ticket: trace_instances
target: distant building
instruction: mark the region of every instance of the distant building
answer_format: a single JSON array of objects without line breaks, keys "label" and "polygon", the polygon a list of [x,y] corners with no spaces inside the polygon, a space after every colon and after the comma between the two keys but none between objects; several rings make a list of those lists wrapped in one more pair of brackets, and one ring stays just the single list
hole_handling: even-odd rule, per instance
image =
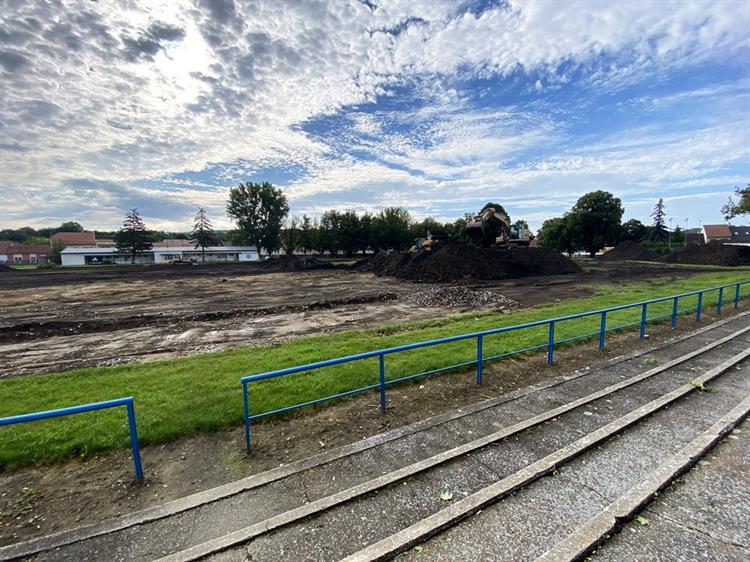
[{"label": "distant building", "polygon": [[85,230],[80,232],[58,232],[50,236],[50,246],[56,241],[60,241],[66,246],[93,247],[115,247],[115,242],[111,239],[97,239],[94,232]]},{"label": "distant building", "polygon": [[63,242],[67,246],[96,247],[95,233],[91,231],[82,231],[80,232],[58,232],[50,236],[50,245],[57,241]]},{"label": "distant building", "polygon": [[51,260],[52,253],[51,248],[47,245],[29,245],[21,244],[10,241],[0,241],[0,263],[9,264],[33,264],[46,263]]},{"label": "distant building", "polygon": [[731,240],[731,244],[737,244],[750,245],[750,226],[730,226],[730,230],[732,235]]},{"label": "distant building", "polygon": [[[109,265],[131,263],[131,256],[128,252],[112,247],[68,246],[61,253],[62,266]],[[151,250],[145,251],[136,256],[136,264],[170,263],[174,260],[190,260],[201,261],[202,257],[201,249],[193,246],[185,245],[181,246],[154,246]],[[259,261],[259,254],[255,246],[212,246],[205,249],[205,260],[210,262],[249,261]],[[188,243],[184,239],[183,244]]]},{"label": "distant building", "polygon": [[158,248],[163,247],[173,247],[171,248],[189,246],[192,242],[188,240],[184,239],[165,239],[160,242],[154,242],[153,246]]},{"label": "distant building", "polygon": [[732,239],[732,233],[728,224],[719,224],[717,225],[704,225],[702,228],[703,235],[705,243],[707,244],[713,241],[726,242],[730,242]]}]

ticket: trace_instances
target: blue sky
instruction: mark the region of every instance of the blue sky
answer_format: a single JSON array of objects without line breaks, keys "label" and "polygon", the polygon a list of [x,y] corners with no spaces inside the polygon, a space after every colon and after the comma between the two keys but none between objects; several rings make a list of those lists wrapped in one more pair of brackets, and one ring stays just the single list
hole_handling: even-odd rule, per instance
[{"label": "blue sky", "polygon": [[502,202],[513,218],[526,218],[533,228],[568,209],[583,192],[605,188],[622,199],[627,217],[647,221],[656,200],[665,198],[668,215],[679,225],[722,222],[719,209],[736,187],[750,183],[750,3],[731,0],[704,2],[677,1],[513,0],[505,2],[359,1],[226,0],[101,2],[54,0],[26,3],[5,0],[0,11],[0,190],[0,228],[50,225],[73,219],[98,230],[118,227],[127,208],[138,207],[151,228],[188,230],[196,207],[204,205],[218,228],[231,227],[224,211],[227,189],[241,181],[269,181],[285,190],[293,214],[318,215],[330,208],[375,212],[388,205],[404,205],[417,218],[432,216],[445,221],[476,210],[489,200]]}]

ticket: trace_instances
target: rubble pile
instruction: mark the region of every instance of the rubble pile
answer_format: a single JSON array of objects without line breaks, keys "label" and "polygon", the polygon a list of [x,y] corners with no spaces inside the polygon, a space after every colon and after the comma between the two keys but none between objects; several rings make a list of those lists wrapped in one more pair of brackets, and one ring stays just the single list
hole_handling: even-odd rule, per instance
[{"label": "rubble pile", "polygon": [[424,307],[457,307],[491,309],[498,310],[509,310],[518,306],[517,302],[497,292],[481,289],[474,289],[458,286],[446,286],[442,287],[434,287],[417,290],[407,295],[403,300]]}]

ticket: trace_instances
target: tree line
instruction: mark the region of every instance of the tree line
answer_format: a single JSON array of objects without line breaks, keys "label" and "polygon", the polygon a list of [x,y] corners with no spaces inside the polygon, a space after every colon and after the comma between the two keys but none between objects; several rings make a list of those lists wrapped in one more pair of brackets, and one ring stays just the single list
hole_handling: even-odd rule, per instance
[{"label": "tree line", "polygon": [[539,241],[542,246],[558,250],[569,254],[582,250],[593,256],[605,246],[612,246],[627,240],[638,242],[664,254],[672,244],[678,245],[684,243],[685,235],[679,225],[673,230],[667,228],[666,206],[662,198],[658,200],[651,215],[652,225],[646,225],[634,218],[622,223],[624,211],[621,200],[608,192],[599,190],[582,195],[569,211],[560,217],[545,220],[538,234]]}]

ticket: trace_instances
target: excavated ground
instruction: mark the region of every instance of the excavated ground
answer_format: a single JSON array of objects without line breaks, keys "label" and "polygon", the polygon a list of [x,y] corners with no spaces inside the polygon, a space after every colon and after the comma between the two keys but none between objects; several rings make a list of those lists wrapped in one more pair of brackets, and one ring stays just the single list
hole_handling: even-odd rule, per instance
[{"label": "excavated ground", "polygon": [[505,280],[464,282],[455,285],[415,283],[344,269],[332,269],[267,272],[267,268],[280,265],[240,264],[191,267],[168,267],[9,271],[0,273],[3,313],[0,319],[0,354],[3,358],[0,377],[66,370],[72,368],[148,361],[240,347],[267,345],[302,336],[430,318],[468,311],[507,310],[591,295],[596,285],[655,279],[674,279],[691,275],[695,270],[658,264],[600,263],[586,261],[582,273]]}]

